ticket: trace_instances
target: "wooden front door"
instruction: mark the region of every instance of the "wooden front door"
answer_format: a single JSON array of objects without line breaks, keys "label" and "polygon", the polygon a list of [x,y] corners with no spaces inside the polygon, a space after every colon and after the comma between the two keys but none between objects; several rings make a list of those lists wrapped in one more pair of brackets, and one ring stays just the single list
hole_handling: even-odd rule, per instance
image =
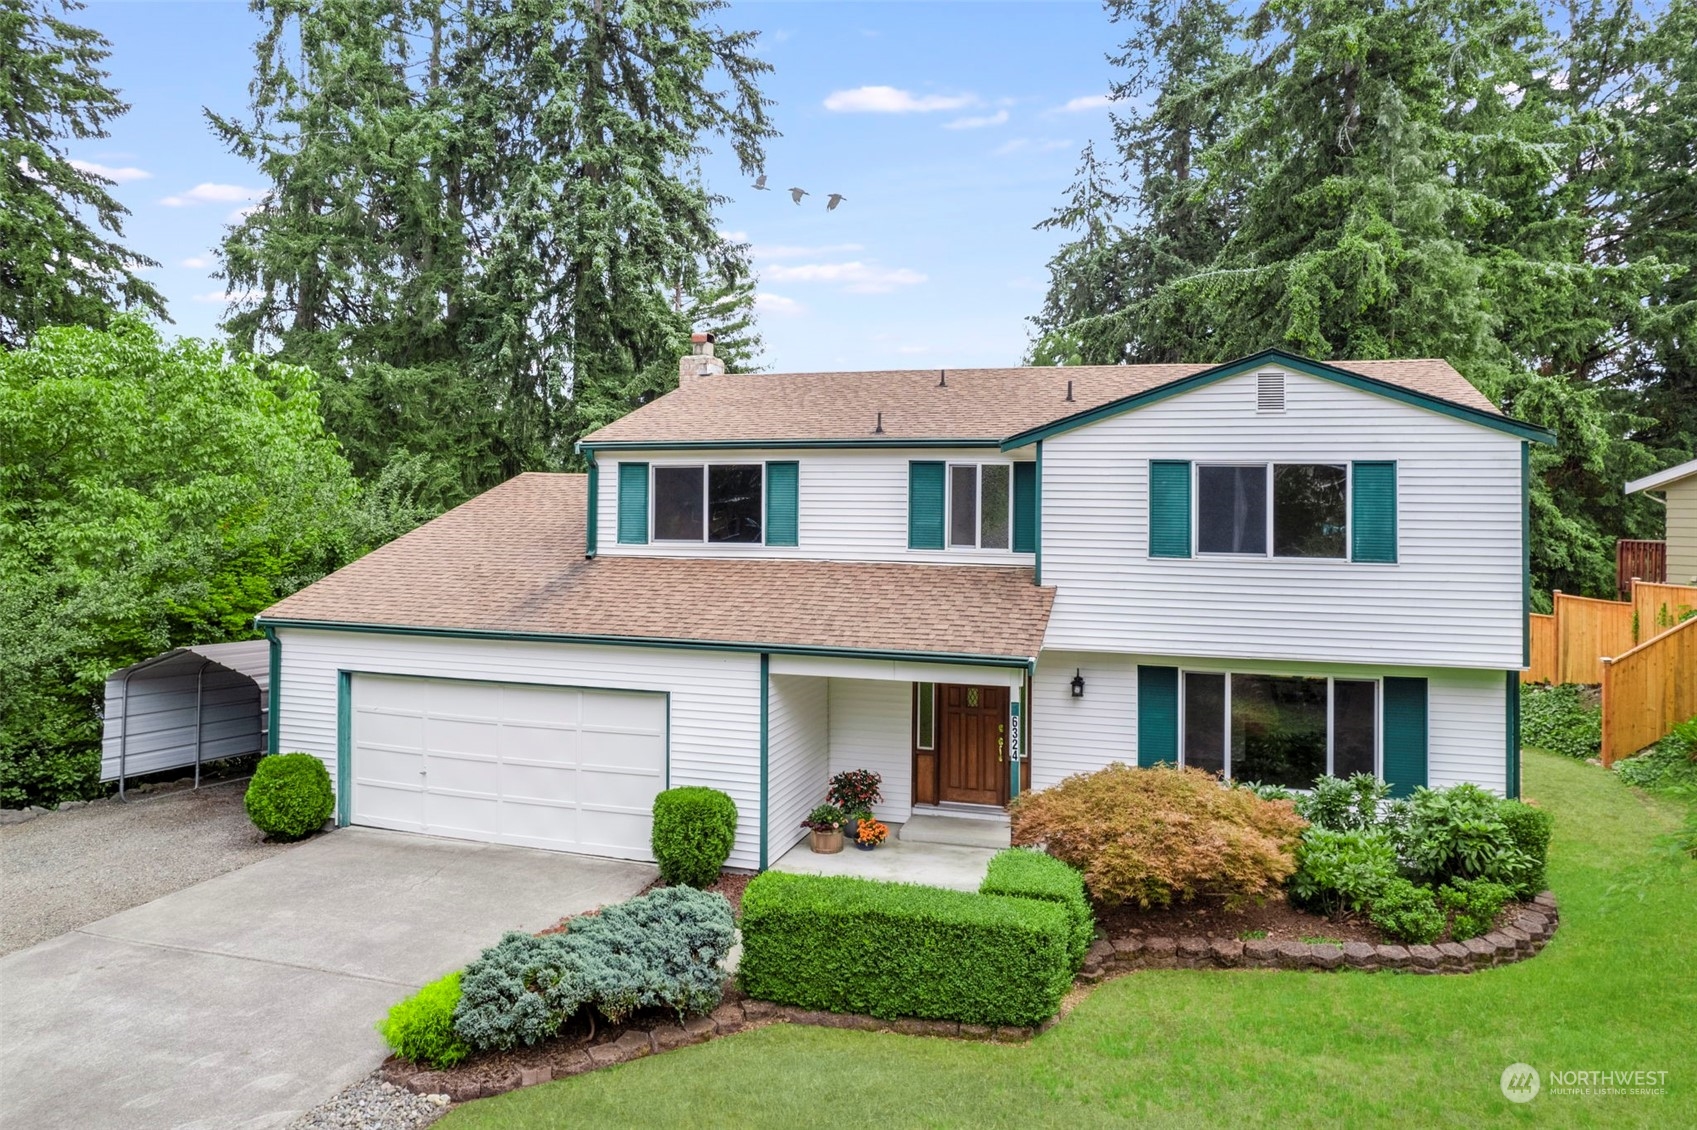
[{"label": "wooden front door", "polygon": [[939,800],[946,802],[999,805],[1006,804],[1008,775],[1006,758],[1007,688],[954,685],[943,685],[938,688],[941,705],[941,754],[938,768]]}]

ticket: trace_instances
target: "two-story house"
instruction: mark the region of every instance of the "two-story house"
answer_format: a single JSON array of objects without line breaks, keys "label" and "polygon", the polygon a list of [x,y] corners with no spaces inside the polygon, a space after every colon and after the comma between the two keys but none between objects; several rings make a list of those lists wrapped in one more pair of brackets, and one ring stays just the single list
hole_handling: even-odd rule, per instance
[{"label": "two-story house", "polygon": [[522,474],[275,605],[260,620],[272,642],[273,748],[314,752],[331,768],[342,822],[612,856],[647,859],[651,797],[668,785],[712,785],[735,798],[740,822],[732,865],[762,868],[793,845],[833,771],[871,767],[884,776],[883,819],[977,811],[1109,763],[1179,761],[1233,778],[1302,787],[1321,774],[1378,773],[1400,791],[1469,780],[1508,796],[1518,793],[1518,672],[1526,660],[1527,450],[1549,434],[1503,415],[1444,361],[1318,363],[1270,351],[1232,364],[726,375],[700,340],[677,389],[583,440],[589,474]]}]

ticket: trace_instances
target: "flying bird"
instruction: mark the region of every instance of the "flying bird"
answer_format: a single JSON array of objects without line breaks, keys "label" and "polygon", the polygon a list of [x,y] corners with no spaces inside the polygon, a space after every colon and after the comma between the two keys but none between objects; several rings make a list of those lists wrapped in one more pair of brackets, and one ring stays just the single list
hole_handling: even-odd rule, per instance
[{"label": "flying bird", "polygon": [[827,203],[827,211],[835,210],[840,203],[844,201],[846,197],[839,193],[833,193],[829,195]]},{"label": "flying bird", "polygon": [[762,174],[757,178],[752,187],[756,190],[765,191],[769,190],[766,182],[768,178],[766,174]]},{"label": "flying bird", "polygon": [[803,197],[810,194],[806,190],[796,187],[792,187],[788,190],[794,203],[798,205],[801,203]]}]

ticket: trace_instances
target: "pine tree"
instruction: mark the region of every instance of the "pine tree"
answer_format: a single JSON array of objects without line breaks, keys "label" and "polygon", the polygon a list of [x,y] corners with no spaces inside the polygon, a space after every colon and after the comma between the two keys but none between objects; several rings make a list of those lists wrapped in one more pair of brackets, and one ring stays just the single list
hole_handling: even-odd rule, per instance
[{"label": "pine tree", "polygon": [[65,153],[65,141],[107,137],[107,123],[130,108],[107,83],[101,65],[111,52],[104,37],[54,14],[82,8],[72,0],[0,0],[0,348],[19,349],[44,325],[78,324],[101,328],[118,309],[141,309],[165,318],[164,298],[135,272],[158,264],[125,248],[96,229],[122,237],[122,218],[130,213],[107,192],[111,179],[76,167]]},{"label": "pine tree", "polygon": [[[397,458],[429,460],[432,488],[445,505],[522,470],[569,467],[576,437],[668,387],[695,314],[737,321],[752,303],[746,251],[718,234],[713,215],[720,201],[702,185],[695,164],[709,138],[726,137],[746,171],[759,168],[771,129],[756,81],[770,66],[752,56],[753,33],[727,32],[707,21],[722,4],[705,0],[610,6],[599,0],[475,0],[460,7],[433,0],[257,1],[269,24],[258,44],[252,111],[245,121],[212,115],[215,130],[268,176],[273,190],[223,246],[224,267],[238,298],[227,325],[244,347],[269,346],[322,374],[327,424],[345,441],[357,471],[369,477]],[[742,313],[704,298],[738,294]]]}]

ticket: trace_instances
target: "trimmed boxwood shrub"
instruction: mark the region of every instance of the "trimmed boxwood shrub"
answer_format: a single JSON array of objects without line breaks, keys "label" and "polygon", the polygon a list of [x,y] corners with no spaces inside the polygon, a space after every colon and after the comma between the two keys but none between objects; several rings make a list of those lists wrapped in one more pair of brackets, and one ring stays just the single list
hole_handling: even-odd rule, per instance
[{"label": "trimmed boxwood shrub", "polygon": [[743,950],[738,975],[742,989],[752,997],[808,1008],[892,1018],[911,1017],[1014,1026],[1035,1025],[1055,1014],[1073,978],[1068,946],[1072,926],[1063,906],[1040,899],[1006,897],[844,877],[826,877],[767,872],[750,881],[742,901]]},{"label": "trimmed boxwood shrub", "polygon": [[1039,899],[1057,903],[1066,910],[1070,922],[1069,955],[1074,972],[1081,967],[1094,937],[1095,922],[1081,874],[1073,867],[1040,851],[1024,848],[1009,848],[992,857],[986,875],[979,889],[981,894]]},{"label": "trimmed boxwood shrub", "polygon": [[310,754],[294,752],[263,757],[258,764],[244,798],[246,811],[255,826],[267,835],[279,840],[297,840],[319,830],[334,811],[335,798],[328,774],[321,760]]},{"label": "trimmed boxwood shrub", "polygon": [[1389,935],[1401,941],[1414,944],[1429,944],[1442,933],[1446,925],[1446,918],[1431,890],[1414,884],[1405,879],[1397,878],[1387,883],[1373,902],[1370,914],[1371,922]]},{"label": "trimmed boxwood shrub", "polygon": [[461,999],[460,972],[456,971],[422,987],[416,994],[395,1004],[377,1027],[380,1034],[393,1052],[405,1060],[433,1068],[449,1068],[462,1061],[471,1049],[455,1034],[453,1019],[455,1009]]},{"label": "trimmed boxwood shrub", "polygon": [[654,800],[651,844],[662,878],[667,884],[704,888],[716,881],[732,849],[737,825],[737,810],[731,798],[721,791],[704,787],[678,787],[661,792]]}]

